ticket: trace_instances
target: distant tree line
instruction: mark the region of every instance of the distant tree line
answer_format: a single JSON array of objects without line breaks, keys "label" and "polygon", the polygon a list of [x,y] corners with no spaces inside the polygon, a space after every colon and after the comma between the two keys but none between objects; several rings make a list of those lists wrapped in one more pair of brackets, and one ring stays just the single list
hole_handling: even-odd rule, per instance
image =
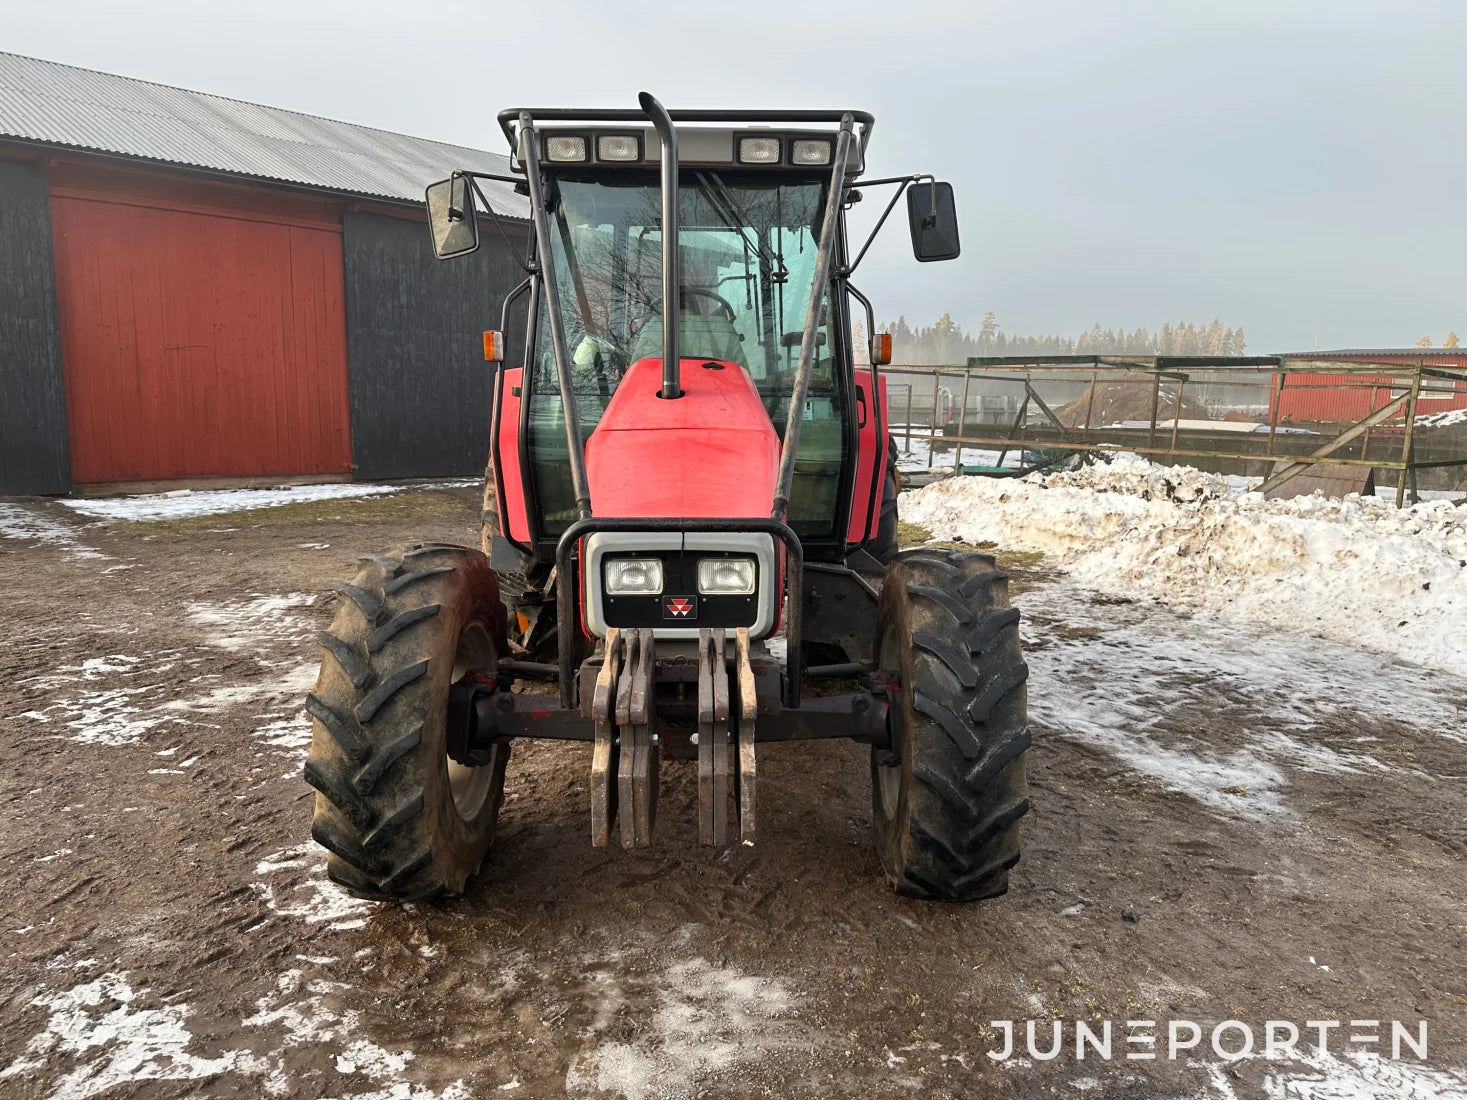
[{"label": "distant tree line", "polygon": [[[1459,339],[1457,335],[1454,331],[1449,331],[1442,345],[1443,348],[1451,349],[1455,349],[1459,347]],[[1416,341],[1415,347],[1430,348],[1433,344],[1430,336],[1423,336]]]},{"label": "distant tree line", "polygon": [[993,312],[988,312],[976,332],[967,332],[945,312],[932,326],[913,328],[903,315],[885,328],[893,337],[893,361],[899,364],[928,365],[959,365],[972,356],[1107,354],[1227,356],[1245,354],[1246,344],[1243,327],[1224,326],[1220,320],[1202,324],[1189,322],[1167,323],[1154,332],[1142,326],[1132,331],[1102,328],[1099,323],[1074,338],[1057,335],[1018,335],[1002,332]]}]

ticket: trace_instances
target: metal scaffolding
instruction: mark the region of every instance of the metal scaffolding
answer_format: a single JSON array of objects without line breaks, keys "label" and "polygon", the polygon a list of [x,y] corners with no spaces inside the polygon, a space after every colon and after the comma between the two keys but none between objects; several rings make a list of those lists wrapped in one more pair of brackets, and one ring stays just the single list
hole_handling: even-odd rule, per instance
[{"label": "metal scaffolding", "polygon": [[[1395,473],[1396,505],[1419,499],[1419,472],[1467,467],[1467,411],[1462,412],[1462,431],[1424,453],[1419,448],[1424,404],[1467,410],[1467,368],[1433,363],[1424,356],[1411,363],[1311,355],[1212,357],[1065,355],[971,358],[965,366],[888,366],[893,435],[906,441],[927,440],[929,468],[938,449],[954,451],[959,471],[1011,476],[1047,466],[1071,453],[1127,451],[1158,459],[1204,459],[1263,468],[1262,492],[1274,491],[1307,470],[1325,464]],[[963,450],[997,452],[997,459],[970,469],[963,466]],[[914,404],[915,383],[897,381],[899,375],[931,377],[931,392]],[[984,411],[983,402],[1004,393],[1001,412]],[[1218,393],[1234,395],[1228,400],[1203,400]],[[981,407],[975,415],[971,399],[976,392]]]}]

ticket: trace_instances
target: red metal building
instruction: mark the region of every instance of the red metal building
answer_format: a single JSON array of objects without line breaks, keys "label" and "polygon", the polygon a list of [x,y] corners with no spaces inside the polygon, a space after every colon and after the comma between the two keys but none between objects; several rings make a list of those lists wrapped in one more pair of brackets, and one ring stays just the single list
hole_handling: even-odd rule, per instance
[{"label": "red metal building", "polygon": [[[215,478],[346,477],[392,478],[477,473],[487,448],[489,386],[478,335],[498,322],[497,299],[523,275],[496,233],[468,266],[435,264],[421,206],[424,186],[458,168],[504,173],[502,156],[0,52],[0,317],[0,493],[65,492],[78,485]],[[487,194],[521,237],[523,201],[507,184],[486,182]]]},{"label": "red metal building", "polygon": [[[1278,373],[1273,376],[1271,406],[1276,404],[1283,423],[1355,423],[1402,395],[1401,378],[1385,373],[1380,375],[1332,374],[1291,375],[1285,370],[1281,392]],[[1392,364],[1413,368],[1417,363],[1467,370],[1467,349],[1403,349],[1352,349],[1299,353],[1289,357],[1304,361],[1313,356],[1334,361]],[[1467,383],[1429,380],[1418,401],[1418,417],[1467,408]]]}]

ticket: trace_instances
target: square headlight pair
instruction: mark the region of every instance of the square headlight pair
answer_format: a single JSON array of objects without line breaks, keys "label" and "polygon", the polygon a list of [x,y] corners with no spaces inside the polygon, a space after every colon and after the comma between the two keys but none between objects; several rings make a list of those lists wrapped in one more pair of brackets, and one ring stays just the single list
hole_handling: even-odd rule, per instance
[{"label": "square headlight pair", "polygon": [[[642,159],[641,138],[635,134],[597,134],[595,138],[597,160],[601,162],[636,162]],[[589,158],[589,139],[587,135],[565,134],[550,134],[545,137],[545,159],[552,162],[563,163],[586,162]]]},{"label": "square headlight pair", "polygon": [[[737,142],[737,159],[741,164],[759,165],[780,163],[783,139],[776,136],[741,136]],[[799,166],[819,166],[831,164],[833,151],[833,141],[823,138],[790,138],[789,163]]]},{"label": "square headlight pair", "polygon": [[[698,563],[698,590],[700,595],[749,595],[755,592],[756,568],[754,558],[701,558]],[[605,587],[607,595],[660,595],[663,591],[663,563],[658,559],[617,558],[606,560]]]}]

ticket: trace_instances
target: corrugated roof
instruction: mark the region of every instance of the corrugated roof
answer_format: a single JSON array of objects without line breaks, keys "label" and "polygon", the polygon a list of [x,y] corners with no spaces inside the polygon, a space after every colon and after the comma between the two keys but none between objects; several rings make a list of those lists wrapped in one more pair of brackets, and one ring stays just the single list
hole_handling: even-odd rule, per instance
[{"label": "corrugated roof", "polygon": [[[56,63],[0,51],[0,136],[47,144],[148,159],[374,197],[421,202],[425,186],[457,169],[506,174],[509,160],[502,155]],[[528,202],[505,183],[480,181],[498,213],[528,218]]]},{"label": "corrugated roof", "polygon": [[1456,362],[1467,359],[1467,348],[1431,348],[1411,347],[1405,348],[1352,349],[1325,350],[1289,353],[1290,358],[1307,358],[1311,357],[1330,358],[1405,360],[1423,359],[1429,362]]}]

